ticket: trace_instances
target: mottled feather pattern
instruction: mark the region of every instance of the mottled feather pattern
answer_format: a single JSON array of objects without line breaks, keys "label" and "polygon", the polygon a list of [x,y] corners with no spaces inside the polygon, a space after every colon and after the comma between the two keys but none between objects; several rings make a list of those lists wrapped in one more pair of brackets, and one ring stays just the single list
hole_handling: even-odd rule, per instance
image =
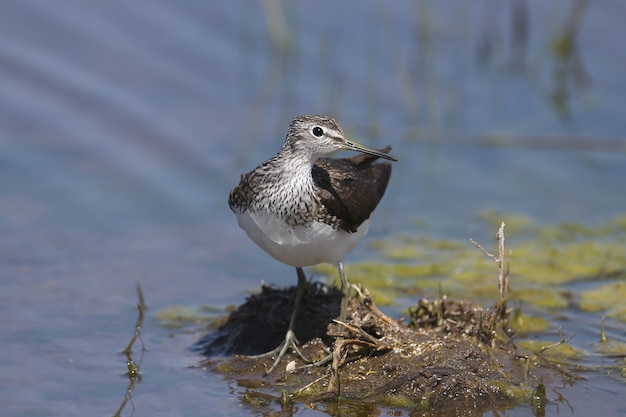
[{"label": "mottled feather pattern", "polygon": [[[387,153],[390,147],[377,151],[346,138],[341,128],[333,118],[316,115],[303,115],[292,119],[285,142],[276,155],[241,177],[241,181],[232,191],[229,197],[229,204],[236,216],[239,225],[253,242],[278,261],[297,268],[298,276],[298,289],[290,322],[284,341],[267,355],[277,355],[268,373],[278,366],[290,346],[298,353],[294,331],[298,309],[304,290],[305,277],[301,267],[323,263],[331,263],[337,267],[343,290],[339,322],[346,322],[350,288],[342,266],[345,255],[352,251],[367,233],[370,225],[369,216],[381,200],[390,177],[391,167],[390,163],[373,163],[379,158],[397,161]],[[364,153],[351,158],[333,159],[322,157],[338,150],[348,150]]]},{"label": "mottled feather pattern", "polygon": [[[266,211],[284,219],[291,226],[304,226],[318,220],[335,228],[339,227],[348,232],[354,232],[363,221],[368,219],[382,198],[391,174],[391,165],[387,163],[374,164],[378,157],[362,154],[343,159],[321,158],[316,161],[309,175],[297,175],[298,170],[309,169],[306,161],[298,161],[298,157],[288,157],[284,154],[292,154],[292,150],[283,148],[278,154],[249,173],[242,175],[241,182],[230,194],[229,205],[234,210]],[[278,163],[277,159],[283,159],[289,158],[289,163]],[[379,151],[387,153],[391,148],[387,147]]]},{"label": "mottled feather pattern", "polygon": [[[305,226],[314,221],[322,221],[336,227],[339,220],[328,214],[325,208],[320,202],[320,198],[316,192],[315,185],[309,171],[309,162],[301,158],[290,158],[286,154],[293,153],[288,149],[282,148],[279,154],[258,166],[255,170],[243,175],[240,184],[230,193],[229,204],[231,209],[240,211],[249,210],[253,212],[266,212],[271,213],[282,219],[290,226]],[[285,158],[285,157],[289,158],[287,164],[275,160]],[[297,175],[302,170],[306,170],[308,175]]]}]

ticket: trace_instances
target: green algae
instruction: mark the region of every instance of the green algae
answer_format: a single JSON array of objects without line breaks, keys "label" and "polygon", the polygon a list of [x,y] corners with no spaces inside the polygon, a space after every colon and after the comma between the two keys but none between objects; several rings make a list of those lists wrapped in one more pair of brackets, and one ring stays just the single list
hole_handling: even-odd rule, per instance
[{"label": "green algae", "polygon": [[608,317],[618,320],[622,322],[626,322],[626,306],[618,306],[610,309],[607,314]]},{"label": "green algae", "polygon": [[191,323],[206,322],[210,322],[217,319],[212,315],[206,313],[215,312],[216,309],[204,307],[195,308],[187,306],[171,306],[162,309],[157,312],[155,316],[161,326],[171,328],[181,328]]},{"label": "green algae", "polygon": [[551,327],[550,323],[543,317],[524,314],[517,310],[514,313],[509,321],[509,324],[516,334],[522,335],[532,333],[542,333]]},{"label": "green algae", "polygon": [[527,399],[531,398],[533,392],[533,388],[529,386],[525,385],[516,385],[509,382],[503,381],[496,381],[491,383],[500,390],[502,394],[511,399],[519,402]]},{"label": "green algae", "polygon": [[477,214],[477,220],[481,221],[486,224],[489,230],[497,230],[502,222],[506,223],[507,233],[512,236],[522,234],[531,230],[533,226],[532,219],[526,215],[513,213],[507,213],[495,210],[487,210]]},{"label": "green algae", "polygon": [[610,284],[602,285],[586,291],[582,291],[580,295],[580,307],[586,311],[594,312],[606,310],[613,306],[621,304],[626,296],[626,282],[616,282]]},{"label": "green algae", "polygon": [[604,224],[604,228],[609,231],[614,233],[617,232],[626,232],[626,214],[622,215],[616,216],[610,219]]},{"label": "green algae", "polygon": [[605,355],[612,355],[623,356],[626,351],[626,343],[614,340],[607,340],[609,341],[602,342],[595,345],[598,351]]},{"label": "green algae", "polygon": [[[567,308],[570,303],[565,285],[577,282],[597,281],[599,286],[604,280],[626,275],[626,215],[612,218],[595,227],[569,222],[552,225],[536,225],[528,216],[489,211],[477,215],[477,220],[495,227],[503,218],[507,226],[507,256],[510,284],[509,300],[544,309],[557,310]],[[494,262],[468,241],[450,240],[411,235],[406,233],[392,239],[371,241],[370,247],[376,252],[372,258],[381,260],[347,264],[346,269],[350,283],[360,283],[371,290],[379,304],[395,303],[399,298],[423,294],[430,296],[441,293],[489,302],[497,296],[497,287],[494,283]],[[587,311],[607,311],[609,316],[626,321],[626,308],[621,308],[615,297],[602,299],[602,293],[594,293],[592,289],[581,294],[581,307]],[[335,278],[337,274],[333,266],[317,266],[315,271]]]},{"label": "green algae", "polygon": [[622,281],[603,285],[587,290],[580,292],[580,298],[579,305],[582,310],[589,312],[606,312],[609,317],[618,319],[621,321],[626,321],[626,307],[622,305],[626,297],[626,282]]},{"label": "green algae", "polygon": [[556,343],[551,341],[529,340],[521,340],[516,344],[521,348],[532,352],[539,353],[548,357],[563,360],[569,360],[578,361],[584,358],[585,356],[584,352],[566,343]]},{"label": "green algae", "polygon": [[511,300],[520,300],[527,304],[547,309],[559,310],[568,307],[569,302],[560,289],[551,287],[545,287],[539,290],[538,286],[533,287],[528,286],[517,289],[517,288],[510,289],[509,298]]},{"label": "green algae", "polygon": [[[392,305],[398,297],[419,292],[415,290],[415,277],[425,277],[418,283],[420,290],[426,289],[435,290],[440,286],[440,280],[434,280],[433,277],[441,277],[445,275],[445,265],[440,263],[428,263],[415,265],[403,264],[392,264],[381,262],[363,262],[345,266],[345,272],[350,282],[368,288],[374,296],[376,303],[380,305]],[[335,266],[325,264],[313,266],[313,271],[333,277],[335,283],[339,285],[339,281]]]},{"label": "green algae", "polygon": [[375,240],[370,243],[370,247],[376,250],[379,254],[381,258],[398,261],[407,260],[427,260],[432,258],[433,254],[450,253],[463,252],[465,248],[465,243],[452,240],[430,238],[421,236],[415,236],[401,235],[395,237],[393,241],[385,240]]}]

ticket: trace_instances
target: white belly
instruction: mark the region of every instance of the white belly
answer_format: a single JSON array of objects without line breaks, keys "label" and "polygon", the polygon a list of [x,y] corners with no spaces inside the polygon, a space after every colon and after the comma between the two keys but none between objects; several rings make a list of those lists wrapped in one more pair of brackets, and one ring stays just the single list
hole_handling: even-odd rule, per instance
[{"label": "white belly", "polygon": [[235,213],[240,226],[255,243],[274,258],[286,264],[296,267],[300,267],[324,263],[330,263],[336,265],[343,260],[345,255],[351,251],[367,233],[369,226],[369,220],[364,221],[355,233],[349,233],[341,229],[335,229],[325,223],[315,222],[308,226],[288,227],[284,222],[277,218],[266,214],[252,213],[248,211]]}]

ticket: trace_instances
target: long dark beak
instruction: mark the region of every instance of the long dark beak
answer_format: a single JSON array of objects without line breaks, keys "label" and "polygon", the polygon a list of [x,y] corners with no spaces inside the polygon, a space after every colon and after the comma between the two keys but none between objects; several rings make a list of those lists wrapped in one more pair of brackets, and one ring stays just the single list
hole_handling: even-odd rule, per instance
[{"label": "long dark beak", "polygon": [[382,158],[393,161],[397,161],[397,158],[392,156],[367,147],[356,142],[348,140],[346,140],[343,145],[343,149],[355,151],[364,153]]}]

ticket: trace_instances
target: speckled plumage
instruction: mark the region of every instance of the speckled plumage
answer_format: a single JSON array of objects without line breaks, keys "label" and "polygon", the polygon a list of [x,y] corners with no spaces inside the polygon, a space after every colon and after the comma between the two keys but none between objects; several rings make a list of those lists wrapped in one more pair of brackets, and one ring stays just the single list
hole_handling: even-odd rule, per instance
[{"label": "speckled plumage", "polygon": [[[299,350],[294,332],[298,309],[306,280],[302,267],[322,263],[331,263],[337,266],[343,288],[340,321],[345,323],[349,296],[349,284],[343,270],[343,259],[367,233],[369,226],[369,217],[382,198],[391,175],[391,165],[387,163],[373,163],[379,158],[397,160],[387,154],[391,148],[387,147],[379,151],[374,150],[347,139],[337,121],[324,116],[307,115],[296,117],[290,124],[285,142],[277,154],[250,172],[241,176],[240,183],[230,192],[229,205],[237,217],[239,225],[255,243],[274,258],[297,269],[298,289],[291,318],[284,342],[269,354],[278,354],[268,373],[276,367],[290,346],[303,360],[308,361]],[[343,149],[364,153],[351,158],[333,159],[321,156]]]},{"label": "speckled plumage", "polygon": [[[382,198],[391,174],[391,165],[387,163],[374,164],[378,157],[364,154],[342,159],[319,158],[324,154],[340,149],[340,141],[345,139],[341,127],[332,119],[321,116],[300,116],[292,121],[284,144],[276,155],[241,177],[241,181],[230,194],[229,205],[238,217],[240,225],[257,244],[271,255],[282,262],[295,266],[304,266],[324,262],[336,264],[354,247],[367,231],[367,224],[362,224],[367,220]],[[329,143],[318,143],[318,139],[308,132],[318,125],[325,130],[320,142],[330,137]],[[336,244],[336,249],[330,253],[323,243],[335,239],[342,241],[346,244]],[[310,253],[310,249],[322,251],[317,257]],[[380,150],[384,156],[391,147]],[[291,255],[290,251],[303,253]],[[282,247],[275,247],[274,242]]]},{"label": "speckled plumage", "polygon": [[[230,195],[229,204],[232,210],[246,210],[268,212],[280,217],[289,226],[303,226],[317,220],[333,225],[338,224],[338,220],[328,213],[321,201],[310,173],[311,169],[308,165],[307,161],[300,158],[289,158],[292,151],[283,148],[278,154],[263,163],[249,173],[242,175],[240,183],[233,190]],[[302,171],[309,171],[307,176],[300,175]]]}]

